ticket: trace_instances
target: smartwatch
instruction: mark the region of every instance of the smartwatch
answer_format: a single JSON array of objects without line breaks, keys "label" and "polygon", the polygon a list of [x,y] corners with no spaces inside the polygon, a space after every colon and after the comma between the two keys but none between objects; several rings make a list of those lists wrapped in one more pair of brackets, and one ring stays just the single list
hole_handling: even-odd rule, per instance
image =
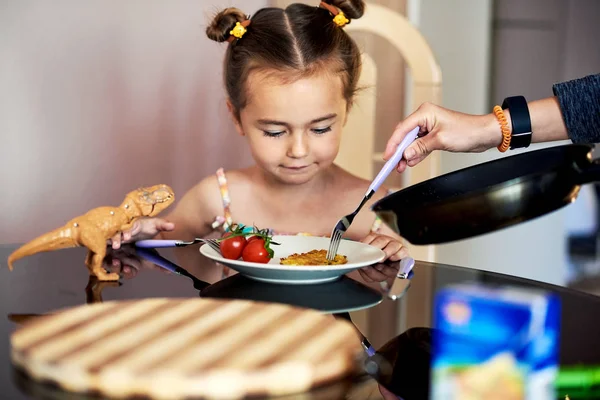
[{"label": "smartwatch", "polygon": [[510,149],[521,148],[525,148],[530,145],[532,136],[531,121],[526,99],[522,96],[514,96],[505,98],[502,104],[502,109],[509,109],[512,126]]}]

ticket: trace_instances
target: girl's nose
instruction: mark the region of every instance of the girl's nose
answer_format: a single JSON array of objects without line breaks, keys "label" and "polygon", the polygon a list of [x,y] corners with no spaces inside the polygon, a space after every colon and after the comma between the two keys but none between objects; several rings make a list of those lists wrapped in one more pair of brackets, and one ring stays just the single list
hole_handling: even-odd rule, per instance
[{"label": "girl's nose", "polygon": [[288,156],[292,158],[303,158],[308,155],[309,151],[308,141],[306,137],[303,133],[296,133],[291,136],[291,141],[290,146],[288,152]]}]

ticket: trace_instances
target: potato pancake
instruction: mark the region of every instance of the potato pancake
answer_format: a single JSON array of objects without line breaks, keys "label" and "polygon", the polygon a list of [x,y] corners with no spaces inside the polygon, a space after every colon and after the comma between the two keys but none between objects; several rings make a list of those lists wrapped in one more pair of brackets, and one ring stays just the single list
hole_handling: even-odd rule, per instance
[{"label": "potato pancake", "polygon": [[295,253],[285,258],[281,258],[280,263],[282,265],[314,266],[319,265],[339,265],[347,263],[347,257],[343,255],[338,254],[337,253],[333,261],[328,261],[326,257],[328,251],[324,250],[312,250],[306,253]]}]

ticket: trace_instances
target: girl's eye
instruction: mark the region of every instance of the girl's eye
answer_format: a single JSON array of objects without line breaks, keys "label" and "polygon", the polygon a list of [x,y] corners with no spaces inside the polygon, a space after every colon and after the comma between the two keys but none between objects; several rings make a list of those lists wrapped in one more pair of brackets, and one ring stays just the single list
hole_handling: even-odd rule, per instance
[{"label": "girl's eye", "polygon": [[285,133],[284,131],[263,131],[264,135],[268,137],[279,137]]},{"label": "girl's eye", "polygon": [[324,134],[330,131],[331,131],[331,126],[328,127],[319,129],[315,128],[311,130],[316,134]]}]

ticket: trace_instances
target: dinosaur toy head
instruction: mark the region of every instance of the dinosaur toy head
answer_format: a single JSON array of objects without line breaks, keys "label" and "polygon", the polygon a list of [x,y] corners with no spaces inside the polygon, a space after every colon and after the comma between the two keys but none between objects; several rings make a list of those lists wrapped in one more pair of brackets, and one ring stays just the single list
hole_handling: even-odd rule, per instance
[{"label": "dinosaur toy head", "polygon": [[157,215],[173,203],[175,199],[175,196],[173,191],[168,185],[162,184],[140,188],[128,193],[123,204],[127,208],[136,208],[141,211],[142,216],[152,217]]}]

